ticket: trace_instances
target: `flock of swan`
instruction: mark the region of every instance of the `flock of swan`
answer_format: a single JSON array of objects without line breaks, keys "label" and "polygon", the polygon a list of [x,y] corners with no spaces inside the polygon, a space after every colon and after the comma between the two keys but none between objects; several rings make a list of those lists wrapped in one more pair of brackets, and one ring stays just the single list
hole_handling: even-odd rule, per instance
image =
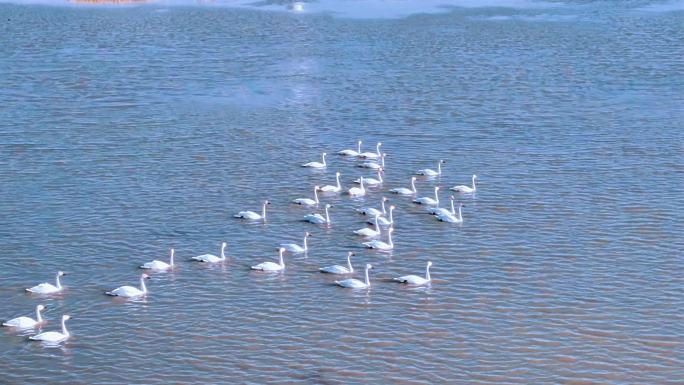
[{"label": "flock of swan", "polygon": [[[382,197],[380,208],[364,207],[355,210],[368,217],[367,224],[372,224],[373,228],[365,227],[352,232],[368,239],[361,244],[367,248],[388,252],[394,249],[392,234],[394,230],[393,204],[386,208],[387,197]],[[385,153],[380,152],[381,143],[377,143],[375,152],[361,152],[362,141],[358,141],[356,150],[348,149],[337,152],[342,156],[358,158],[364,162],[358,166],[377,171],[378,179],[360,177],[354,181],[354,185],[346,190],[346,194],[352,197],[366,196],[366,186],[378,186],[383,184],[382,174],[385,167]],[[406,196],[414,196],[413,203],[428,206],[428,212],[435,216],[436,220],[451,223],[463,223],[461,203],[456,211],[454,203],[455,197],[450,195],[450,208],[439,207],[439,186],[434,187],[434,196],[417,197],[416,176],[410,178],[410,188],[403,187],[390,189],[390,193]],[[284,254],[288,252],[293,254],[306,253],[308,249],[307,239],[312,233],[305,232],[302,245],[293,243],[281,244],[278,250],[279,255],[278,262],[267,261],[251,266],[251,269],[268,272],[277,272],[285,269]],[[319,193],[343,193],[343,188],[340,181],[340,173],[336,172],[336,185],[313,186],[313,198],[296,198],[291,203],[309,207],[319,206]],[[45,306],[40,304],[35,307],[36,319],[22,316],[6,321],[1,325],[19,329],[30,329],[41,327],[46,321],[41,314]],[[104,293],[108,295],[127,298],[138,298],[146,296],[148,292],[144,281],[150,277],[145,273],[140,276],[140,287],[122,286]],[[67,340],[70,336],[65,323],[71,316],[64,314],[61,319],[61,331],[43,332],[29,337],[30,340],[58,343]],[[26,289],[27,292],[39,295],[47,295],[59,293],[64,289],[59,279],[66,274],[60,270],[56,275],[55,284],[43,283]],[[334,281],[340,287],[356,289],[368,289],[371,285],[369,274],[372,264],[365,264],[364,280],[350,278]],[[393,278],[394,281],[417,286],[426,285],[431,282],[430,269],[432,262],[427,260],[425,276],[407,275]],[[321,273],[341,275],[352,275],[355,271],[351,262],[354,252],[347,252],[346,266],[338,265],[327,266],[319,269]],[[139,268],[151,271],[162,271],[174,269],[174,249],[170,249],[169,262],[155,260],[142,264]],[[223,242],[218,256],[211,253],[192,257],[192,261],[207,263],[220,263],[226,260],[225,250],[228,245]],[[253,221],[266,221],[268,201],[264,201],[260,213],[252,211],[241,211],[233,217]],[[333,206],[325,203],[324,208],[325,215],[314,213],[305,215],[303,220],[309,223],[331,225],[329,209]],[[429,169],[416,170],[416,175],[430,177],[441,176],[444,160],[437,162],[437,170]],[[472,186],[462,185],[451,187],[456,193],[471,194],[476,192],[476,175],[472,175]],[[328,166],[325,151],[321,160],[302,164],[306,168],[324,169]],[[383,228],[387,235],[387,241],[376,239],[383,235]]]}]

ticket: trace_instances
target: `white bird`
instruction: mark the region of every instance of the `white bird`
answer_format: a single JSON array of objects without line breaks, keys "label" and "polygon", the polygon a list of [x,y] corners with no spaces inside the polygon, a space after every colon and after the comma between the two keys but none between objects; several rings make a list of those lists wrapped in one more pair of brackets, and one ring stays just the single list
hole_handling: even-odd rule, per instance
[{"label": "white bird", "polygon": [[376,159],[380,158],[381,154],[380,151],[380,146],[383,144],[379,141],[376,146],[376,151],[375,153],[371,152],[365,152],[358,155],[361,158],[372,159]]},{"label": "white bird", "polygon": [[336,284],[342,287],[355,289],[359,289],[370,288],[369,274],[369,270],[372,268],[372,264],[366,264],[365,271],[365,282],[352,278],[339,281],[335,281]]},{"label": "white bird", "polygon": [[322,153],[322,163],[320,162],[311,162],[303,164],[302,167],[315,168],[324,168],[327,166],[325,158],[327,154],[325,153],[326,152]]},{"label": "white bird", "polygon": [[263,219],[265,222],[266,218],[266,206],[270,204],[271,203],[267,200],[263,202],[262,209],[262,213],[261,215],[253,211],[241,211],[237,214],[234,215],[235,218],[240,218],[252,220],[258,220]]},{"label": "white bird", "polygon": [[310,214],[304,216],[304,220],[311,223],[318,224],[329,224],[331,223],[328,209],[333,206],[329,204],[326,204],[325,209],[325,217],[318,213]]},{"label": "white bird", "polygon": [[335,265],[324,267],[319,269],[322,273],[339,274],[350,274],[354,272],[351,262],[350,257],[356,255],[352,252],[348,252],[347,259],[347,267],[339,265]]},{"label": "white bird", "polygon": [[415,275],[409,275],[393,278],[394,282],[395,281],[412,285],[423,285],[431,282],[431,279],[429,270],[432,265],[432,261],[428,261],[427,264],[425,278]]},{"label": "white bird", "polygon": [[370,249],[387,250],[392,250],[394,247],[392,239],[392,233],[394,229],[390,227],[388,231],[388,241],[387,243],[382,241],[376,240],[375,240],[368,242],[363,243],[363,245]]},{"label": "white bird", "polygon": [[318,204],[319,203],[319,199],[317,193],[319,186],[314,186],[314,198],[313,200],[309,198],[298,198],[293,200],[292,202],[296,204],[309,206],[313,206]]},{"label": "white bird", "polygon": [[421,169],[416,172],[417,175],[430,176],[437,176],[441,175],[442,171],[441,170],[441,164],[446,163],[443,159],[438,162],[438,171],[435,171],[431,169]]},{"label": "white bird", "polygon": [[310,232],[305,232],[304,237],[303,243],[303,247],[293,243],[283,244],[279,245],[283,248],[290,252],[295,253],[304,253],[308,251],[307,238],[311,236]]},{"label": "white bird", "polygon": [[476,192],[476,185],[475,180],[476,182],[477,175],[472,175],[472,187],[464,185],[460,185],[452,187],[449,189],[462,193],[472,193]]},{"label": "white bird", "polygon": [[436,207],[432,207],[427,210],[430,214],[437,215],[442,214],[451,215],[455,215],[456,213],[454,207],[454,201],[455,197],[453,195],[449,197],[449,198],[451,206],[451,209]]},{"label": "white bird", "polygon": [[[369,186],[374,186],[381,185],[383,182],[382,173],[382,169],[378,169],[377,171],[378,179],[372,178],[364,178],[364,182]],[[358,184],[360,183],[360,178],[353,181]]]},{"label": "white bird", "polygon": [[[393,210],[395,209],[395,205],[391,205],[388,212],[389,212],[389,220],[384,216],[379,217],[377,222],[381,225],[386,227],[394,224],[393,217]],[[366,223],[373,224],[373,222],[369,221]]]},{"label": "white bird", "polygon": [[220,257],[212,254],[205,254],[193,257],[190,259],[201,262],[213,263],[222,262],[226,260],[226,257],[224,252],[227,245],[226,242],[223,242],[221,248]]},{"label": "white bird", "polygon": [[60,332],[53,331],[41,333],[33,336],[28,337],[31,340],[43,341],[47,342],[56,343],[62,342],[68,339],[70,335],[65,325],[66,321],[70,319],[70,315],[63,315],[61,321],[62,331]]},{"label": "white bird", "polygon": [[366,192],[364,185],[364,179],[362,176],[360,179],[360,186],[358,187],[353,187],[348,190],[348,194],[353,197],[365,196]]},{"label": "white bird", "polygon": [[169,263],[157,260],[153,260],[152,262],[147,262],[139,267],[143,269],[162,270],[168,270],[174,268],[174,250],[172,247],[170,250],[170,258]]},{"label": "white bird", "polygon": [[43,323],[44,321],[41,315],[41,311],[44,310],[45,306],[40,304],[35,307],[36,315],[36,320],[26,316],[22,316],[14,318],[4,322],[2,325],[21,329],[26,329],[35,327]]},{"label": "white bird", "polygon": [[279,271],[284,270],[285,266],[283,258],[283,253],[285,252],[285,248],[280,247],[279,249],[279,263],[270,262],[270,261],[260,263],[260,264],[250,267],[254,270],[267,271]]},{"label": "white bird", "polygon": [[38,285],[26,289],[26,291],[39,294],[48,294],[57,293],[63,290],[63,288],[60,282],[60,277],[67,274],[61,271],[58,271],[56,277],[56,286],[49,283],[42,283]]},{"label": "white bird", "polygon": [[145,285],[145,279],[149,279],[149,275],[145,274],[142,274],[140,280],[140,289],[132,286],[122,286],[115,289],[111,291],[106,292],[106,294],[112,296],[116,296],[128,298],[135,298],[145,296],[147,293],[147,289]]},{"label": "white bird", "polygon": [[336,185],[327,185],[319,188],[320,191],[325,192],[340,192],[342,189],[340,182],[340,173],[336,171]]},{"label": "white bird", "polygon": [[373,216],[378,215],[382,216],[387,214],[385,207],[385,202],[389,199],[385,197],[383,197],[381,203],[381,210],[380,210],[373,208],[368,207],[356,209],[357,212],[366,215],[371,215]]},{"label": "white bird", "polygon": [[417,193],[416,186],[415,188],[415,183],[416,177],[411,177],[411,189],[405,188],[404,187],[400,188],[396,188],[389,190],[390,192],[402,195],[413,195]]},{"label": "white bird", "polygon": [[449,214],[445,213],[441,213],[437,215],[436,214],[436,219],[443,222],[456,223],[463,223],[462,210],[463,205],[462,202],[459,206],[458,213],[458,217],[449,213]]},{"label": "white bird", "polygon": [[380,229],[378,222],[379,214],[375,214],[374,220],[375,230],[366,227],[358,230],[353,231],[355,234],[367,237],[373,237],[378,236],[381,234]]},{"label": "white bird", "polygon": [[338,152],[339,155],[347,156],[351,156],[355,157],[360,155],[361,153],[361,146],[362,142],[360,139],[357,143],[357,150],[346,149]]},{"label": "white bird", "polygon": [[439,203],[438,192],[440,188],[439,186],[436,186],[434,192],[435,190],[435,198],[425,197],[418,198],[412,201],[414,202],[414,203],[426,205],[438,205]]},{"label": "white bird", "polygon": [[380,163],[374,162],[365,162],[359,165],[359,167],[373,169],[377,169],[375,170],[383,169],[384,171],[385,165],[385,159],[386,155],[387,154],[383,153],[380,158]]}]

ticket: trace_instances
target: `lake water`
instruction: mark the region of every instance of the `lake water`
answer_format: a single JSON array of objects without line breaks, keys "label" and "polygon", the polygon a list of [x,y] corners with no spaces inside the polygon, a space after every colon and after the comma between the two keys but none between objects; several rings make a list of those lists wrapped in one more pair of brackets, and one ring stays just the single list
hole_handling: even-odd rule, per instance
[{"label": "lake water", "polygon": [[[370,1],[305,3],[298,13],[282,2],[170,3],[112,6],[20,2],[0,4],[0,319],[32,314],[38,302],[48,305],[46,330],[59,330],[59,317],[68,312],[72,339],[56,348],[26,341],[26,334],[0,329],[0,384],[68,384],[349,383],[438,384],[680,384],[684,376],[684,108],[684,7],[681,2],[589,2],[441,1],[389,3]],[[337,170],[347,188],[359,175],[373,176],[352,160],[330,155],[327,171],[305,170],[298,165],[354,145],[359,138],[369,152],[378,140],[388,154],[384,188],[375,188],[364,198],[328,195],[333,223],[328,229],[300,221],[312,210],[289,204],[291,199],[310,196],[314,184],[332,184]],[[463,225],[440,223],[406,198],[386,193],[390,187],[408,187],[410,175],[420,168],[435,168],[439,159],[447,160],[441,178],[417,180],[418,196],[431,196],[433,187],[469,183],[473,172],[480,176],[477,195],[456,197],[465,205]],[[351,231],[363,227],[363,217],[352,208],[378,204],[385,194],[395,206],[395,250],[388,254],[365,250]],[[167,257],[170,246],[176,248],[177,270],[152,276],[146,301],[116,301],[103,291],[138,282],[140,263]],[[372,262],[370,291],[341,289],[316,269],[344,261],[347,251],[354,251],[357,270]],[[250,272],[249,265],[278,258],[275,249],[282,242],[300,242],[304,231],[312,231],[309,255],[285,256],[286,270],[278,275]],[[57,270],[66,270],[64,295],[44,298],[26,295],[24,288],[52,279]],[[426,261],[433,261],[431,286],[417,289],[390,282],[397,275],[423,274]],[[271,200],[268,223],[247,223],[231,218],[238,210],[258,210],[263,199]],[[227,241],[228,262],[213,267],[187,261],[193,255],[219,252],[220,242]]]}]

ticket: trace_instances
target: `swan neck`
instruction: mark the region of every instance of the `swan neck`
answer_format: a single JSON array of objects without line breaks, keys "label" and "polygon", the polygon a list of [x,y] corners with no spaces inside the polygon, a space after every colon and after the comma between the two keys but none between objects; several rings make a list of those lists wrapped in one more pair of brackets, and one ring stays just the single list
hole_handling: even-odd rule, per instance
[{"label": "swan neck", "polygon": [[459,209],[458,213],[459,217],[459,221],[463,221],[462,214],[462,210],[461,206],[459,206]]},{"label": "swan neck", "polygon": [[281,267],[284,267],[284,265],[283,252],[281,249],[279,252],[279,263]]},{"label": "swan neck", "polygon": [[365,270],[365,282],[367,287],[370,287],[369,274],[369,270],[367,267]]},{"label": "swan neck", "polygon": [[41,312],[39,308],[36,308],[36,318],[38,323],[39,321],[39,323],[43,321],[41,314]]},{"label": "swan neck", "polygon": [[389,212],[390,220],[390,224],[393,224],[393,208],[390,208]]},{"label": "swan neck", "polygon": [[352,257],[349,254],[347,258],[348,265],[348,269],[351,274],[353,271],[353,269],[350,258]]},{"label": "swan neck", "polygon": [[339,174],[336,174],[336,178],[337,186],[338,189],[341,189],[340,177]]},{"label": "swan neck", "polygon": [[170,256],[170,266],[174,266],[174,249],[171,249]]},{"label": "swan neck", "polygon": [[375,225],[376,231],[378,231],[379,233],[380,229],[378,220],[379,216],[376,215],[375,218]]},{"label": "swan neck", "polygon": [[391,236],[392,232],[390,230],[388,233],[388,241],[389,245],[393,247],[392,234]]},{"label": "swan neck", "polygon": [[266,205],[268,204],[264,203],[262,206],[262,217],[264,221],[266,218]]},{"label": "swan neck", "polygon": [[438,193],[438,189],[435,189],[435,201],[439,203]]},{"label": "swan neck", "polygon": [[426,274],[425,279],[429,281],[431,280],[430,273],[429,268],[430,270],[430,266],[428,265],[427,264],[426,270]]},{"label": "swan neck", "polygon": [[62,288],[60,280],[60,277],[59,272],[56,276],[56,287],[60,289]]},{"label": "swan neck", "polygon": [[382,205],[382,211],[383,215],[386,215],[386,208],[385,201],[383,198],[382,202],[381,207]]},{"label": "swan neck", "polygon": [[308,249],[307,241],[307,237],[305,234],[303,243],[304,247],[303,247],[306,252]]},{"label": "swan neck", "polygon": [[145,283],[145,278],[141,276],[140,282],[141,286],[141,290],[143,293],[147,293],[147,291]]},{"label": "swan neck", "polygon": [[475,180],[476,178],[474,175],[472,178],[472,182],[473,190],[476,190],[476,184]]},{"label": "swan neck", "polygon": [[385,157],[383,156],[381,156],[381,165],[384,169],[385,165]]},{"label": "swan neck", "polygon": [[441,175],[441,160],[438,164],[438,175]]},{"label": "swan neck", "polygon": [[[455,215],[455,211],[454,200],[451,200],[451,211],[453,215]],[[460,209],[459,210],[460,212]]]},{"label": "swan neck", "polygon": [[314,188],[314,198],[315,198],[314,200],[316,204],[319,204],[319,199],[318,197],[317,190],[318,189]]},{"label": "swan neck", "polygon": [[414,194],[417,193],[417,190],[415,186],[415,179],[411,179],[411,187]]},{"label": "swan neck", "polygon": [[327,205],[325,208],[326,219],[326,223],[330,223],[329,212]]},{"label": "swan neck", "polygon": [[224,250],[225,252],[225,245],[222,245],[221,249],[221,253],[220,255],[221,259],[225,259],[226,258],[225,255]]},{"label": "swan neck", "polygon": [[322,162],[325,167],[326,165],[326,163],[325,154],[322,154]]},{"label": "swan neck", "polygon": [[379,158],[380,156],[381,158],[380,148],[381,144],[379,142],[376,146],[376,152]]},{"label": "swan neck", "polygon": [[69,333],[66,327],[66,320],[63,318],[61,322],[62,330],[62,334],[67,335],[68,337]]},{"label": "swan neck", "polygon": [[361,141],[358,141],[357,144],[357,153],[359,153],[360,155],[361,151]]}]

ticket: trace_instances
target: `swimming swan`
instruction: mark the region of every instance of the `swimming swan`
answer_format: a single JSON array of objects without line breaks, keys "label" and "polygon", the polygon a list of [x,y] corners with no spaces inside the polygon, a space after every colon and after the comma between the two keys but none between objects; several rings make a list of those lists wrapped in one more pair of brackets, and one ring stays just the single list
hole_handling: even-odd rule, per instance
[{"label": "swimming swan", "polygon": [[305,221],[316,224],[329,224],[331,223],[328,209],[333,206],[329,204],[326,204],[325,209],[325,217],[318,213],[310,214],[306,215],[304,218]]},{"label": "swimming swan", "polygon": [[394,282],[395,281],[412,285],[423,285],[431,282],[431,279],[429,270],[432,265],[432,261],[428,261],[427,264],[425,278],[415,275],[409,275],[393,278]]},{"label": "swimming swan", "polygon": [[285,252],[285,248],[280,247],[279,249],[279,263],[270,262],[270,261],[260,263],[260,264],[251,267],[252,270],[269,271],[279,271],[284,270],[285,266],[283,258],[283,253]]},{"label": "swimming swan", "polygon": [[302,167],[315,168],[324,168],[327,166],[325,158],[327,154],[325,153],[326,152],[322,153],[322,163],[320,162],[311,162],[303,164]]},{"label": "swimming swan", "polygon": [[[378,169],[377,173],[378,177],[378,179],[372,178],[364,178],[364,182],[369,186],[374,186],[381,185],[383,182],[382,173],[382,169]],[[360,178],[353,181],[358,184],[360,183]]]},{"label": "swimming swan", "polygon": [[389,200],[387,199],[389,198],[383,197],[381,203],[381,211],[377,209],[373,208],[368,208],[370,207],[356,209],[357,212],[365,215],[369,215],[373,216],[378,215],[382,216],[387,214],[385,207],[385,202]]},{"label": "swimming swan", "polygon": [[193,257],[190,259],[201,262],[213,263],[222,262],[226,260],[226,257],[224,252],[227,245],[226,242],[223,242],[221,248],[220,257],[212,254],[205,254]]},{"label": "swimming swan", "polygon": [[26,329],[35,327],[45,322],[41,315],[41,311],[45,309],[45,305],[40,304],[35,307],[36,315],[36,320],[26,316],[22,316],[14,318],[4,322],[2,325],[21,329]]},{"label": "swimming swan", "polygon": [[260,216],[258,213],[251,211],[240,211],[239,213],[234,215],[235,218],[240,218],[252,220],[258,220],[263,219],[265,222],[266,218],[266,206],[271,204],[268,200],[267,200],[263,202],[262,209],[262,213]]},{"label": "swimming swan", "polygon": [[348,190],[348,194],[353,197],[365,196],[366,192],[364,185],[364,178],[360,176],[360,187],[353,187]]},{"label": "swimming swan", "polygon": [[115,289],[105,293],[111,296],[116,296],[128,298],[135,298],[144,296],[148,293],[145,284],[145,279],[149,279],[149,276],[146,274],[142,274],[140,280],[140,289],[132,286],[122,286]]},{"label": "swimming swan", "polygon": [[319,199],[317,193],[318,189],[319,191],[319,186],[314,186],[314,198],[313,200],[309,198],[298,198],[293,200],[292,202],[296,204],[309,206],[313,206],[318,204],[319,203]]},{"label": "swimming swan", "polygon": [[336,284],[342,287],[355,289],[359,289],[370,288],[369,274],[369,270],[372,268],[372,264],[366,264],[365,271],[365,282],[352,278],[339,281],[335,281]]},{"label": "swimming swan", "polygon": [[475,180],[476,182],[477,175],[472,175],[472,187],[463,185],[456,186],[449,188],[452,190],[462,193],[472,193],[476,192],[476,185]]},{"label": "swimming swan", "polygon": [[379,214],[375,214],[374,220],[375,230],[366,227],[358,230],[353,231],[355,234],[367,237],[373,237],[378,236],[381,234],[380,229],[378,222]]},{"label": "swimming swan", "polygon": [[60,332],[51,331],[42,333],[29,337],[30,340],[42,341],[55,343],[62,342],[68,339],[70,335],[65,325],[66,321],[70,319],[70,315],[63,315],[61,321],[62,331]]},{"label": "swimming swan", "polygon": [[308,251],[307,238],[311,236],[310,232],[305,232],[304,237],[303,243],[303,247],[293,243],[283,244],[280,245],[281,247],[290,252],[295,253],[301,253],[306,252]]},{"label": "swimming swan", "polygon": [[170,258],[169,263],[157,260],[153,260],[152,262],[147,262],[139,267],[143,269],[162,270],[166,270],[174,268],[174,250],[172,247],[170,250]]},{"label": "swimming swan", "polygon": [[376,240],[375,240],[368,242],[363,243],[363,245],[370,249],[387,250],[392,250],[394,247],[392,239],[392,233],[394,229],[390,227],[388,231],[388,242],[386,243],[382,241]]},{"label": "swimming swan", "polygon": [[355,157],[360,155],[361,153],[361,146],[362,142],[360,139],[357,143],[357,150],[346,149],[338,152],[339,155],[347,156],[351,156]]},{"label": "swimming swan", "polygon": [[413,195],[417,193],[416,186],[415,188],[415,183],[416,177],[411,177],[411,189],[405,188],[404,187],[400,188],[396,188],[389,190],[390,192],[402,195]]},{"label": "swimming swan", "polygon": [[335,265],[324,267],[318,270],[323,273],[338,274],[349,274],[354,272],[354,270],[351,263],[350,258],[355,255],[353,252],[348,252],[347,259],[347,267],[339,265]]},{"label": "swimming swan", "polygon": [[438,205],[439,203],[438,192],[440,188],[439,186],[436,186],[434,192],[435,190],[435,198],[425,197],[418,198],[412,201],[414,202],[414,203],[426,205]]},{"label": "swimming swan", "polygon": [[61,271],[58,271],[56,277],[56,286],[49,283],[42,283],[38,285],[26,289],[26,291],[39,294],[48,294],[57,293],[63,290],[63,288],[60,282],[60,277],[67,274]]},{"label": "swimming swan", "polygon": [[430,176],[437,176],[441,175],[442,171],[441,170],[441,164],[446,163],[443,159],[438,162],[438,171],[435,171],[431,169],[421,169],[416,172],[417,175]]},{"label": "swimming swan", "polygon": [[331,185],[327,185],[319,188],[319,191],[326,192],[340,192],[342,189],[340,182],[340,173],[336,171],[336,184],[335,186]]},{"label": "swimming swan", "polygon": [[372,159],[376,159],[380,158],[381,154],[380,151],[380,146],[383,144],[379,141],[376,146],[376,151],[375,153],[371,152],[365,152],[358,155],[361,158]]}]

